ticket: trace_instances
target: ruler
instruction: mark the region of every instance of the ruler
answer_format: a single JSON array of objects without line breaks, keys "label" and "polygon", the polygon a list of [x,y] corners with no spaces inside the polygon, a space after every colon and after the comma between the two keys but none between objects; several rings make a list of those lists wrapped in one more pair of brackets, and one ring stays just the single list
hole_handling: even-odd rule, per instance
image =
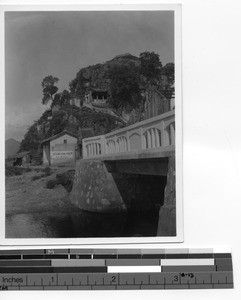
[{"label": "ruler", "polygon": [[233,288],[233,278],[232,257],[230,252],[216,252],[211,249],[82,249],[40,249],[0,250],[0,290],[4,291],[9,290],[119,290],[142,289],[212,289]]}]

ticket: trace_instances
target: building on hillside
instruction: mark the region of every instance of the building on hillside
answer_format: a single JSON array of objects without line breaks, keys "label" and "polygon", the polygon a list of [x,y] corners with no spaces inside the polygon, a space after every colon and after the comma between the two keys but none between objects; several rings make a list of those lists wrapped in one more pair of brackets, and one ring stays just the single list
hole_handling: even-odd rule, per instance
[{"label": "building on hillside", "polygon": [[11,156],[8,156],[6,160],[6,165],[11,166],[27,166],[31,164],[32,158],[29,151],[24,151]]},{"label": "building on hillside", "polygon": [[109,95],[107,90],[101,89],[92,89],[86,93],[85,96],[85,103],[90,104],[91,104],[94,106],[100,107],[104,107],[108,106],[107,101],[109,99]]},{"label": "building on hillside", "polygon": [[81,108],[83,104],[83,100],[81,99],[76,95],[72,95],[69,101],[70,106],[71,105],[75,105],[75,106],[80,108],[80,106]]},{"label": "building on hillside", "polygon": [[52,165],[70,163],[74,163],[77,157],[77,135],[74,134],[66,130],[62,132],[42,141],[41,144],[43,148],[43,164],[46,165]]}]

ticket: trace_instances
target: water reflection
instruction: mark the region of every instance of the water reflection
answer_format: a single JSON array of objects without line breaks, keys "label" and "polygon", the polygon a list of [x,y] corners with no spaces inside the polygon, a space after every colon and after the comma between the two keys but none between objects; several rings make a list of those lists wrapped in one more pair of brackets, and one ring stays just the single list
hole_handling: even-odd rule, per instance
[{"label": "water reflection", "polygon": [[10,215],[6,216],[6,238],[66,238],[89,237],[119,237],[142,236],[156,236],[158,217],[158,211],[145,212],[139,213],[135,212],[108,214],[101,214],[78,211],[68,213],[42,213],[22,214]]}]

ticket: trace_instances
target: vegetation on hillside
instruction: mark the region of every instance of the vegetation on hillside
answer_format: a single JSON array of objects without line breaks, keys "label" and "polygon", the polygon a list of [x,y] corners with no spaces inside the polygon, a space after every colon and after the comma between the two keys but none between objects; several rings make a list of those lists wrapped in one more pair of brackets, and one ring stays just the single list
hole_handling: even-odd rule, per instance
[{"label": "vegetation on hillside", "polygon": [[137,67],[131,65],[127,66],[126,65],[120,66],[115,65],[111,68],[108,75],[112,78],[111,85],[111,95],[109,103],[112,107],[116,109],[121,111],[127,108],[135,108],[139,106],[142,100],[140,89],[140,80],[139,71]]},{"label": "vegetation on hillside", "polygon": [[73,80],[69,84],[69,90],[58,91],[57,84],[59,80],[56,76],[49,75],[42,79],[41,87],[42,85],[43,96],[41,100],[44,105],[51,101],[51,110],[46,110],[39,119],[32,124],[28,129],[21,143],[19,152],[24,151],[31,151],[36,155],[41,156],[41,141],[59,133],[66,129],[76,134],[79,128],[92,128],[96,135],[108,133],[114,129],[123,125],[118,118],[108,113],[98,112],[86,107],[80,108],[70,104],[71,97],[77,97],[83,99],[86,92],[90,89],[94,88],[107,90],[109,94],[109,106],[120,114],[124,111],[130,111],[144,103],[141,93],[149,86],[154,84],[166,99],[171,99],[174,92],[174,63],[169,63],[163,66],[157,53],[147,51],[140,54],[139,58],[129,54],[118,56],[111,60],[103,64],[99,64],[81,69]]},{"label": "vegetation on hillside", "polygon": [[50,75],[46,77],[43,80],[41,85],[43,89],[43,94],[42,103],[45,104],[49,102],[51,100],[53,100],[53,95],[58,91],[58,87],[56,85],[59,80],[57,77],[52,77],[54,76]]}]

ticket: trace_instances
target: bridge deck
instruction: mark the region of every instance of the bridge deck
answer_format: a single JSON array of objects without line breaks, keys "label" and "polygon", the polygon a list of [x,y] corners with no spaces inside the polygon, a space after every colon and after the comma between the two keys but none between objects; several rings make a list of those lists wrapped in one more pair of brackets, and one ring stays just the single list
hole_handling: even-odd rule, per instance
[{"label": "bridge deck", "polygon": [[167,176],[168,168],[168,157],[175,155],[174,147],[171,148],[174,148],[167,151],[157,151],[157,149],[153,149],[146,151],[137,151],[129,153],[123,153],[107,154],[102,156],[83,159],[87,162],[95,160],[103,161],[109,173],[122,173],[137,174],[146,175]]},{"label": "bridge deck", "polygon": [[100,156],[90,157],[86,157],[85,160],[91,160],[95,159],[105,161],[114,161],[131,160],[148,159],[152,159],[169,157],[175,154],[175,151],[174,146],[169,146],[168,148],[163,151],[158,150],[160,149],[149,149],[148,151],[144,150],[140,150],[131,152],[117,153],[107,154]]}]

